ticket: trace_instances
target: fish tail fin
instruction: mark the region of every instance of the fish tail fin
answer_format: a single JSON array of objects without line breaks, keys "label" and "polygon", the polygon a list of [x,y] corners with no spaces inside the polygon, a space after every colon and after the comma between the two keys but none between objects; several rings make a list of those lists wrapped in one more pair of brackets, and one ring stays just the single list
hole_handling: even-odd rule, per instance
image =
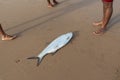
[{"label": "fish tail fin", "polygon": [[37,64],[37,66],[39,66],[42,60],[42,58],[38,57]]},{"label": "fish tail fin", "polygon": [[42,60],[40,57],[30,57],[26,59],[37,59],[37,66],[39,66]]}]

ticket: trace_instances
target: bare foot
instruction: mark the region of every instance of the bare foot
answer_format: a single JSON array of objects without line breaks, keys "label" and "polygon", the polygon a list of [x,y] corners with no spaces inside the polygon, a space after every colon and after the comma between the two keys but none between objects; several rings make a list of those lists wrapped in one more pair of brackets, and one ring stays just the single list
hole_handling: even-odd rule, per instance
[{"label": "bare foot", "polygon": [[101,35],[105,33],[106,29],[105,28],[101,28],[93,32],[94,35]]},{"label": "bare foot", "polygon": [[16,38],[18,36],[14,36],[6,35],[7,36],[2,36],[2,40],[12,40]]},{"label": "bare foot", "polygon": [[94,22],[93,25],[96,26],[102,26],[103,22],[101,21],[99,22]]},{"label": "bare foot", "polygon": [[50,8],[54,7],[54,5],[50,4],[48,4],[49,9]]}]

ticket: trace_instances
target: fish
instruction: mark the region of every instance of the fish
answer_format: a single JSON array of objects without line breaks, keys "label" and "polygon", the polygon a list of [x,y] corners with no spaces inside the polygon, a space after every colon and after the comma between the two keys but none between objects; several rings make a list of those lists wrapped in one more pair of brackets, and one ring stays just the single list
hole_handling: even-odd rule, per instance
[{"label": "fish", "polygon": [[52,41],[43,51],[38,54],[38,56],[30,57],[26,59],[37,59],[37,66],[39,66],[42,60],[45,56],[49,54],[53,54],[57,51],[64,46],[71,40],[73,36],[73,32],[67,32],[69,33],[63,34]]}]

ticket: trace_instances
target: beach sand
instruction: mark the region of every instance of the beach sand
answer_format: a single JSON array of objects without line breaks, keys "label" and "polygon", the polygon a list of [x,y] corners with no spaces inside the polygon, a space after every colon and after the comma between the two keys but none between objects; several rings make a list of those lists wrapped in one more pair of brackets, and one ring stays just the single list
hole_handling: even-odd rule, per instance
[{"label": "beach sand", "polygon": [[[0,21],[5,31],[9,34],[14,35],[18,35],[17,39],[10,41],[4,41],[0,40],[0,80],[120,80],[120,34],[119,36],[120,30],[120,8],[119,3],[120,5],[120,0],[114,0],[114,12],[110,22],[108,26],[108,31],[104,35],[100,36],[96,36],[91,33],[99,27],[92,27],[92,22],[96,21],[101,19],[102,15],[102,5],[101,0],[57,0],[60,4],[53,8],[48,8],[46,0],[0,0]],[[70,43],[61,49],[53,55],[47,55],[43,60],[39,67],[36,66],[37,60],[27,60],[28,57],[32,56],[36,56],[53,40],[60,35],[71,31],[74,32],[74,37]]]}]

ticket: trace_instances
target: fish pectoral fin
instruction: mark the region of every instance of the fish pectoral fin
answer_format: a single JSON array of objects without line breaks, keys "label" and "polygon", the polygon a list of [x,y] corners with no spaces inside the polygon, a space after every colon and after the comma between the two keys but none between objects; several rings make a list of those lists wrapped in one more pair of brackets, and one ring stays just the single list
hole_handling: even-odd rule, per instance
[{"label": "fish pectoral fin", "polygon": [[67,37],[67,41],[69,38],[71,37]]},{"label": "fish pectoral fin", "polygon": [[41,62],[42,59],[38,57],[30,57],[26,59],[37,59],[37,66],[39,66]]}]

